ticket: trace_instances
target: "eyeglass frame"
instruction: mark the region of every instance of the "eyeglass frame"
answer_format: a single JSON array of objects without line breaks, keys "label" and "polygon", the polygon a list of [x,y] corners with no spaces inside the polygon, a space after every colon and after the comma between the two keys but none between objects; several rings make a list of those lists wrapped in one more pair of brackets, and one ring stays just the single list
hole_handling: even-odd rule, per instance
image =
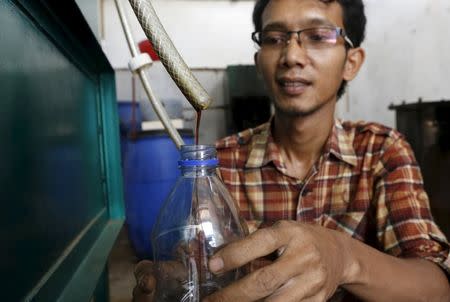
[{"label": "eyeglass frame", "polygon": [[[287,34],[289,38],[286,42],[286,45],[290,43],[290,38],[293,33],[297,34],[297,38],[296,39],[299,44],[300,40],[300,34],[305,31],[315,29],[334,29],[336,32],[337,36],[339,36],[343,37],[345,42],[351,47],[349,48],[355,48],[354,44],[353,43],[348,36],[343,28],[339,27],[311,27],[313,28],[308,28],[297,31],[293,31],[271,30],[266,30],[269,31],[275,31],[282,32]],[[259,47],[263,47],[260,45],[262,44],[256,37],[257,34],[261,34],[265,31],[264,30],[262,31],[258,31],[252,32],[251,37],[251,38]]]}]

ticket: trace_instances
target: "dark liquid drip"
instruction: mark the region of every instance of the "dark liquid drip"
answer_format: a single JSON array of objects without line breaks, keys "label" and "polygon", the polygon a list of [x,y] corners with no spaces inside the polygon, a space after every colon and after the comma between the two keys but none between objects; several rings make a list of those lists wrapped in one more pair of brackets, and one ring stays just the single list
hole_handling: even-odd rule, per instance
[{"label": "dark liquid drip", "polygon": [[198,145],[199,143],[199,134],[201,118],[202,112],[201,110],[197,110],[196,128],[195,133],[195,144]]}]

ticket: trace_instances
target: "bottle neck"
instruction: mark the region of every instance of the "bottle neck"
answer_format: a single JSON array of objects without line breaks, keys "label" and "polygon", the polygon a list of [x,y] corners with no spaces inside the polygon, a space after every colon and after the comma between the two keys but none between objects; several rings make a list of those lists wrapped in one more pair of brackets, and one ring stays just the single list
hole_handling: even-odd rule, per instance
[{"label": "bottle neck", "polygon": [[183,145],[180,150],[181,156],[179,163],[179,167],[183,176],[193,177],[208,176],[214,175],[218,164],[218,161],[216,157],[216,150],[214,146],[208,145]]},{"label": "bottle neck", "polygon": [[180,167],[181,173],[183,176],[188,177],[197,177],[210,176],[215,175],[216,170],[217,166],[196,166],[192,167]]}]

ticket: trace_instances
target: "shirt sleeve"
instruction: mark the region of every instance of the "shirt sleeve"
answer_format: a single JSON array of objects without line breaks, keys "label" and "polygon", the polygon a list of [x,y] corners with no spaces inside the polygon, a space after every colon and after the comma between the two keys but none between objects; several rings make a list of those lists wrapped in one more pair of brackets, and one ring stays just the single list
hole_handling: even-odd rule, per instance
[{"label": "shirt sleeve", "polygon": [[375,167],[374,200],[376,204],[377,240],[385,252],[398,257],[415,257],[427,259],[440,265],[446,272],[448,277],[450,273],[449,244],[445,236],[434,222],[430,208],[429,199],[424,189],[423,180],[420,170],[410,146],[402,137],[394,139],[388,138],[380,159]]}]

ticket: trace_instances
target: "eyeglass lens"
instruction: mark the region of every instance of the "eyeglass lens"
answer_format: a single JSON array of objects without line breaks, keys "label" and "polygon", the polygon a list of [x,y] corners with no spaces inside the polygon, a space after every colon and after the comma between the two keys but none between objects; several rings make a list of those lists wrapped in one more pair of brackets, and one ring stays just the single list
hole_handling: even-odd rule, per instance
[{"label": "eyeglass lens", "polygon": [[336,44],[339,35],[339,31],[335,28],[313,28],[296,32],[274,31],[263,31],[256,37],[259,41],[260,47],[265,47],[276,48],[283,47],[289,43],[292,39],[292,35],[296,35],[297,42],[301,44],[303,48],[312,49],[316,49],[325,48]]}]

